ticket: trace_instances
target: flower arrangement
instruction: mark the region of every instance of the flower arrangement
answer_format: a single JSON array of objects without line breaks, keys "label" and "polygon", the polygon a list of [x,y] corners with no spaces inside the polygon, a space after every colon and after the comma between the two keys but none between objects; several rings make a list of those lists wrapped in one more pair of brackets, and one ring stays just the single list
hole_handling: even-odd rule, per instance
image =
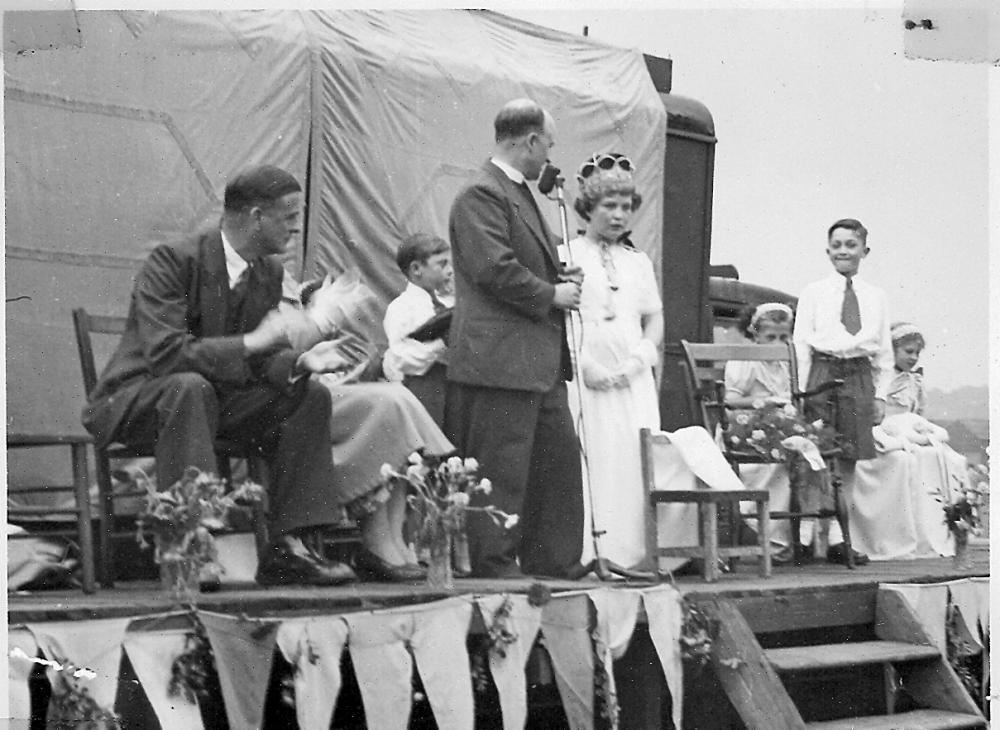
[{"label": "flower arrangement", "polygon": [[431,557],[427,581],[439,587],[449,587],[452,573],[451,558],[452,540],[457,537],[464,537],[466,512],[473,511],[486,514],[499,526],[509,530],[518,524],[518,515],[507,513],[491,505],[471,506],[471,497],[476,494],[489,495],[493,489],[489,478],[478,479],[476,475],[479,465],[476,459],[453,456],[448,458],[425,457],[415,452],[409,457],[405,472],[401,473],[388,464],[383,464],[380,475],[386,485],[398,480],[407,483],[409,490],[407,497],[408,504],[419,517],[417,540],[418,548],[428,550]]},{"label": "flower arrangement", "polygon": [[753,410],[735,412],[723,436],[729,451],[754,452],[770,460],[783,462],[788,461],[791,455],[801,450],[794,447],[796,437],[801,437],[813,443],[822,452],[839,446],[837,432],[821,420],[807,422],[793,404],[777,405],[758,400],[753,402]]},{"label": "flower arrangement", "polygon": [[710,618],[694,603],[683,599],[682,604],[683,615],[680,639],[682,661],[689,662],[697,671],[707,665],[711,657],[714,640],[718,632],[718,623]]},{"label": "flower arrangement", "polygon": [[145,508],[137,520],[137,539],[142,546],[148,548],[152,541],[155,562],[160,565],[164,587],[173,591],[178,598],[188,597],[188,593],[197,585],[202,568],[207,567],[218,572],[216,547],[212,531],[226,529],[230,512],[243,504],[260,501],[265,491],[260,485],[247,481],[237,488],[227,493],[225,480],[190,466],[178,481],[166,489],[158,492],[154,480],[144,475],[139,480],[147,491]]},{"label": "flower arrangement", "polygon": [[95,676],[92,671],[75,665],[63,658],[48,662],[56,671],[50,674],[52,695],[46,723],[46,727],[71,727],[86,730],[117,730],[122,727],[120,719],[116,713],[97,704],[87,688],[80,680]]},{"label": "flower arrangement", "polygon": [[960,485],[954,498],[950,503],[938,498],[943,504],[944,520],[950,531],[957,536],[980,535],[982,531],[983,513],[988,509],[989,491],[988,473],[985,466],[969,466],[969,485]]}]

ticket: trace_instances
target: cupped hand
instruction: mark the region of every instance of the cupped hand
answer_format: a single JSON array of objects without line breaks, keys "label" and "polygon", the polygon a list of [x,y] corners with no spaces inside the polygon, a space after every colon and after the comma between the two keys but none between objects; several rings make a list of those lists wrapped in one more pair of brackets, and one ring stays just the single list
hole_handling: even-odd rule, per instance
[{"label": "cupped hand", "polygon": [[571,282],[560,282],[555,285],[555,293],[553,301],[553,306],[563,310],[573,310],[578,309],[580,303],[581,293],[581,288],[579,284]]}]

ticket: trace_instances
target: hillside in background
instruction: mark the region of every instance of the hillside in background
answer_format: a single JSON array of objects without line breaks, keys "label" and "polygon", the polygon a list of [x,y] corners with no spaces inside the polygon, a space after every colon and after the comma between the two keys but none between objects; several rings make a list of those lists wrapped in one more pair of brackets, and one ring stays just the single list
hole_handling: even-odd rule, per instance
[{"label": "hillside in background", "polygon": [[989,421],[989,395],[987,386],[965,386],[951,391],[932,389],[926,390],[926,399],[925,416],[934,421],[951,421],[958,420],[981,421]]}]

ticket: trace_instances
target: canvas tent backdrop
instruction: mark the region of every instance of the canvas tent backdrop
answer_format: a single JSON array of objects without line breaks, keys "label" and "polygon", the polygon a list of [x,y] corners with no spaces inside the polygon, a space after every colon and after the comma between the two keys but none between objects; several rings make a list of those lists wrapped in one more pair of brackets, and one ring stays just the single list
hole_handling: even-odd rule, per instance
[{"label": "canvas tent backdrop", "polygon": [[[393,257],[402,237],[421,230],[447,237],[448,212],[459,187],[484,163],[493,147],[492,118],[504,101],[527,95],[551,110],[558,126],[552,161],[564,170],[570,206],[577,187],[572,173],[581,160],[596,151],[621,151],[634,158],[644,203],[635,220],[633,240],[650,254],[659,273],[666,116],[640,53],[545,29],[487,11],[402,11],[78,12],[79,43],[12,55],[5,58],[6,270],[7,297],[31,297],[7,303],[7,429],[28,432],[79,432],[84,397],[69,312],[80,305],[97,314],[126,315],[133,276],[153,246],[216,223],[225,181],[244,166],[267,163],[283,166],[307,184],[306,235],[289,249],[285,267],[300,280],[357,267],[384,307],[405,285]],[[15,37],[37,38],[44,26],[44,12],[6,13],[5,48]],[[52,457],[30,456],[10,463],[12,483],[33,482],[53,471]],[[555,233],[560,230],[555,203],[538,200]],[[570,209],[571,235],[580,224]]]}]

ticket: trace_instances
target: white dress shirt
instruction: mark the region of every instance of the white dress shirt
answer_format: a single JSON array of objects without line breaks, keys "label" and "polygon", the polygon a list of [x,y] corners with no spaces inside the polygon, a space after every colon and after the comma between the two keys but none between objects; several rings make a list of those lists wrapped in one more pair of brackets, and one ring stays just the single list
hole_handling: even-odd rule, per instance
[{"label": "white dress shirt", "polygon": [[228,240],[224,232],[220,230],[221,238],[223,246],[228,277],[229,288],[232,289],[248,267],[248,263],[233,247]]},{"label": "white dress shirt", "polygon": [[840,321],[846,282],[846,278],[837,272],[819,281],[808,284],[799,297],[794,326],[794,343],[797,354],[801,387],[805,388],[808,381],[814,349],[840,359],[863,357],[870,358],[876,398],[885,400],[894,371],[894,357],[891,339],[887,297],[883,290],[855,276],[852,280],[860,308],[861,329],[857,334],[851,335]]},{"label": "white dress shirt", "polygon": [[436,314],[431,296],[426,290],[410,282],[401,294],[388,305],[383,323],[388,342],[388,348],[383,358],[383,370],[388,381],[401,381],[407,375],[423,375],[439,360],[446,350],[446,346],[442,338],[424,343],[407,336]]},{"label": "white dress shirt", "polygon": [[489,161],[496,166],[513,182],[519,185],[525,182],[525,179],[523,173],[506,163],[492,156]]}]

